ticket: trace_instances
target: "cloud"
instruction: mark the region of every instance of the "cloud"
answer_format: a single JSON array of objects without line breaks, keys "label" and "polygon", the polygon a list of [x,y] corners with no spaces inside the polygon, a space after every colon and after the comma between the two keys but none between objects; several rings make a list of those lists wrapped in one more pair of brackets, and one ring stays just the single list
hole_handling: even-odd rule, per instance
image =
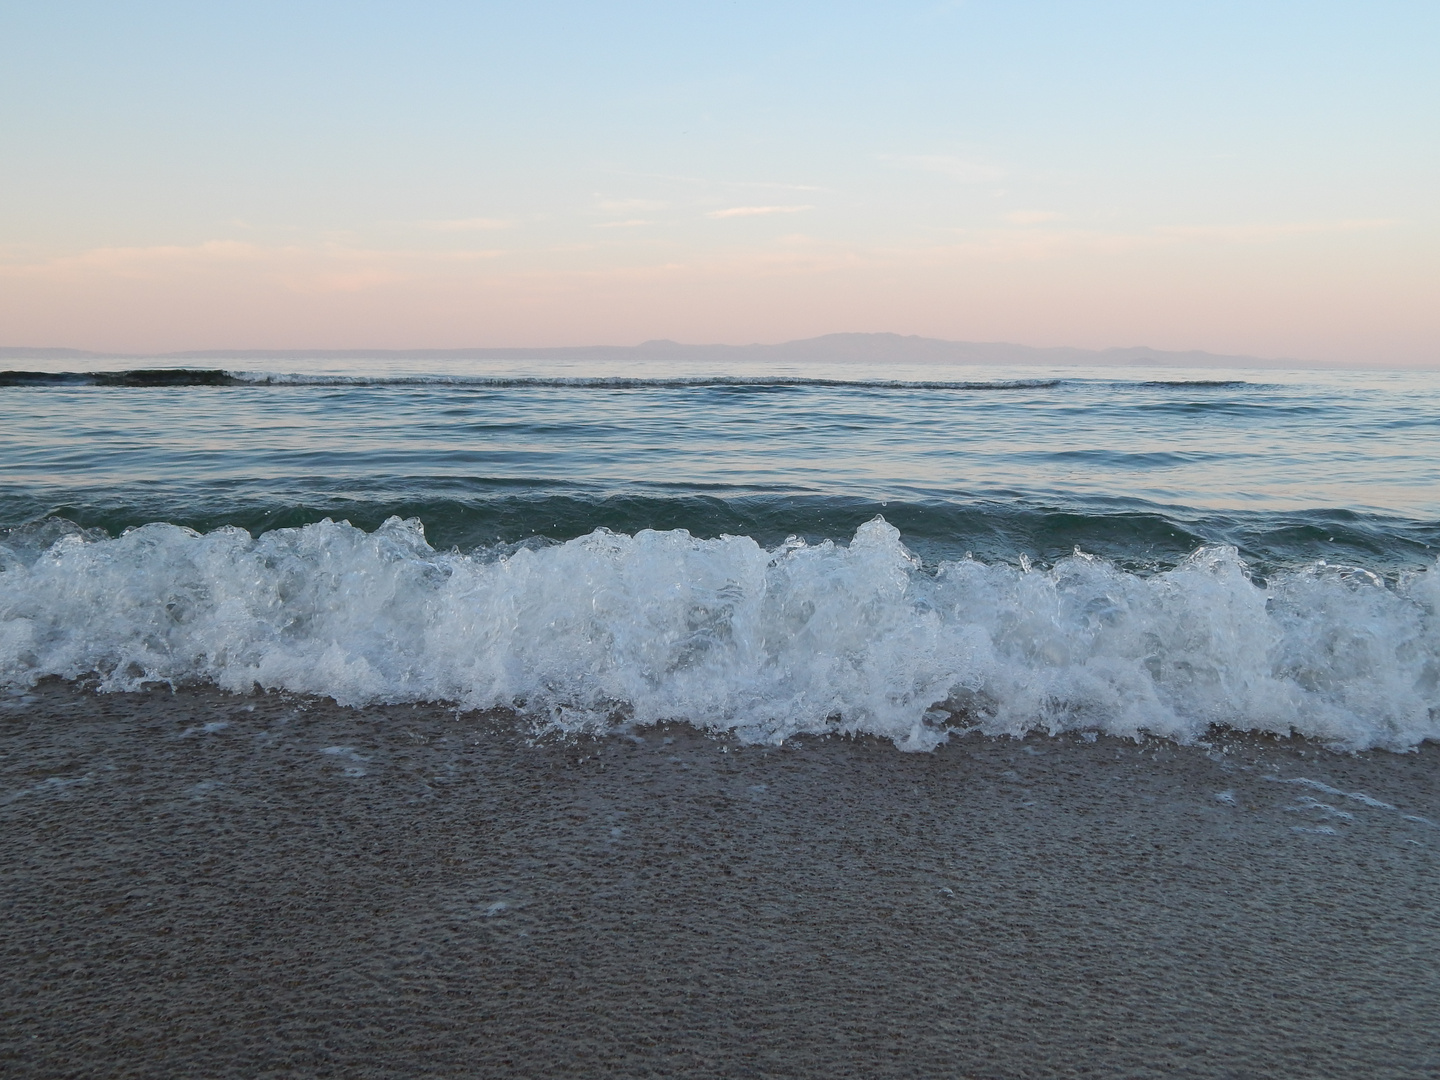
[{"label": "cloud", "polygon": [[1248,242],[1265,241],[1287,236],[1364,231],[1391,227],[1402,223],[1395,219],[1346,219],[1335,221],[1319,221],[1264,224],[1179,226],[1162,226],[1154,231],[1161,236],[1176,239],[1215,239],[1233,242]]},{"label": "cloud", "polygon": [[710,218],[719,219],[777,214],[797,213],[814,209],[812,205],[799,205],[773,206],[741,206],[708,212],[705,216]]},{"label": "cloud", "polygon": [[654,224],[653,220],[645,219],[628,219],[630,220],[602,222],[594,224],[593,228],[626,228],[650,225]]},{"label": "cloud", "polygon": [[467,266],[509,254],[503,250],[417,251],[372,249],[333,243],[268,247],[248,242],[218,240],[192,245],[164,245],[98,248],[63,256],[16,261],[0,261],[0,280],[84,287],[101,281],[142,282],[173,289],[181,279],[217,281],[239,277],[271,282],[288,291],[306,293],[349,293],[366,291],[408,280],[452,272],[464,273]]},{"label": "cloud", "polygon": [[424,227],[435,231],[452,232],[462,232],[511,228],[514,223],[508,219],[486,218],[473,218],[423,222]]},{"label": "cloud", "polygon": [[439,253],[426,253],[426,255],[440,263],[462,263],[477,260],[498,258],[513,253],[505,249],[473,249],[467,250]]},{"label": "cloud", "polygon": [[[119,278],[137,278],[166,273],[175,266],[192,266],[257,263],[266,259],[270,249],[248,242],[216,240],[193,245],[161,245],[95,248],[73,254],[8,262],[0,266],[0,272],[11,277],[32,277],[62,280],[93,276],[111,276]],[[286,252],[295,249],[277,249]]]},{"label": "cloud", "polygon": [[[1168,249],[1192,246],[1217,248],[1232,245],[1256,245],[1281,244],[1288,239],[1379,230],[1403,223],[1388,219],[1355,219],[1347,220],[1267,223],[1157,226],[1141,231],[1110,231],[1069,227],[1045,227],[1045,220],[1035,222],[1038,227],[1020,230],[1012,229],[958,230],[961,240],[947,249],[971,257],[1009,261],[1042,261],[1079,256]],[[1007,215],[1008,219],[1025,225],[1031,222],[1017,221],[1018,215]]]},{"label": "cloud", "polygon": [[1006,175],[1004,170],[989,163],[947,155],[881,155],[879,159],[895,166],[941,174],[964,183],[992,183],[1003,179]]},{"label": "cloud", "polygon": [[759,189],[768,189],[790,191],[813,192],[823,191],[828,189],[818,185],[797,184],[784,182],[758,181],[729,181],[720,180],[712,182],[720,186],[736,188]]},{"label": "cloud", "polygon": [[775,181],[738,181],[664,173],[640,172],[625,170],[609,170],[610,174],[653,180],[658,180],[689,185],[744,189],[766,189],[801,192],[815,192],[829,190],[823,186],[810,184],[799,184]]},{"label": "cloud", "polygon": [[1017,211],[1005,215],[1005,220],[1018,225],[1034,225],[1061,219],[1062,215],[1056,212],[1044,211]]},{"label": "cloud", "polygon": [[632,212],[644,212],[660,210],[667,208],[667,203],[651,199],[635,198],[628,199],[606,199],[597,201],[597,205],[601,210],[614,213]]}]

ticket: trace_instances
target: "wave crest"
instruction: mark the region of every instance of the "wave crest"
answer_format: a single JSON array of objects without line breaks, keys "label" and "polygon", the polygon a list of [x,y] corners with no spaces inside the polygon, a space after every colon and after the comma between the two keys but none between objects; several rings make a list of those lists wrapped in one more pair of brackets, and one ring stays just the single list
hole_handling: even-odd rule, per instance
[{"label": "wave crest", "polygon": [[242,693],[260,687],[329,696],[346,705],[443,699],[468,708],[517,707],[569,732],[676,718],[759,742],[805,733],[841,732],[883,735],[905,749],[931,749],[957,727],[1000,734],[1081,729],[1194,741],[1214,726],[1308,736],[1346,749],[1406,749],[1440,734],[1440,572],[1411,573],[1390,586],[1362,570],[1317,565],[1255,584],[1233,547],[1203,547],[1171,571],[1142,577],[1080,552],[1043,571],[964,559],[925,570],[881,517],[862,525],[848,546],[791,541],[769,551],[744,535],[699,540],[682,530],[627,535],[600,530],[562,545],[490,555],[436,552],[416,520],[391,519],[373,533],[331,521],[252,536],[233,527],[202,535],[167,523],[143,526],[113,540],[66,535],[38,556],[0,548],[0,680],[14,687],[48,676],[98,677],[104,690],[132,690],[149,683],[206,681]]}]

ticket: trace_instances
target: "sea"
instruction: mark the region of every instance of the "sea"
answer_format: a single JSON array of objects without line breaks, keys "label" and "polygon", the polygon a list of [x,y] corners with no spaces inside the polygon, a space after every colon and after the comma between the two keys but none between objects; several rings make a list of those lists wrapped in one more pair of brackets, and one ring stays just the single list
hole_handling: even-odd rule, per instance
[{"label": "sea", "polygon": [[1200,744],[1226,731],[1297,735],[1340,750],[1411,750],[1440,732],[1440,377],[1413,371],[826,363],[665,364],[578,357],[561,361],[272,355],[195,363],[49,360],[0,374],[0,685],[13,694],[56,676],[107,692],[190,685],[315,695],[349,706],[439,701],[460,711],[512,709],[542,730],[586,734],[680,721],[748,743],[777,744],[804,734],[873,735],[924,752],[961,733],[1114,735]]}]

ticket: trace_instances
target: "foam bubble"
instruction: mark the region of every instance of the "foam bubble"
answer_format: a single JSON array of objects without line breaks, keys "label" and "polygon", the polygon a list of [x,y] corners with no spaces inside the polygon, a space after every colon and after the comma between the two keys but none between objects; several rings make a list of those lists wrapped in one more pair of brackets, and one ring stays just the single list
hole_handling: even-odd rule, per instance
[{"label": "foam bubble", "polygon": [[393,518],[371,534],[333,521],[252,536],[234,527],[202,535],[173,525],[152,524],[113,539],[66,535],[42,553],[0,553],[0,682],[22,688],[45,676],[97,676],[105,690],[135,689],[146,683],[206,681],[242,693],[260,687],[329,696],[346,705],[443,699],[471,709],[513,705],[569,731],[680,718],[756,742],[830,731],[880,735],[907,749],[932,749],[957,726],[994,734],[1078,730],[1195,740],[1213,725],[1285,734],[1298,732],[1344,748],[1408,748],[1440,734],[1440,572],[1414,573],[1389,586],[1365,572],[1317,565],[1255,583],[1232,547],[1204,547],[1172,571],[1142,577],[1080,553],[1042,572],[966,559],[927,570],[903,547],[898,531],[879,518],[861,526],[849,546],[793,541],[768,551],[746,536],[696,539],[684,531],[596,532],[562,545],[494,556],[436,552],[417,521]]}]

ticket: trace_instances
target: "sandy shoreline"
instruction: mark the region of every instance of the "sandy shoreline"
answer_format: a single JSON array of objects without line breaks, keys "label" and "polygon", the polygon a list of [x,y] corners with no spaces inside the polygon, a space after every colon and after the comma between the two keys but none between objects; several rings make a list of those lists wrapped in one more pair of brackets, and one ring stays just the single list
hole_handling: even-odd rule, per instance
[{"label": "sandy shoreline", "polygon": [[346,710],[314,700],[195,691],[97,696],[52,683],[0,701],[0,1069],[12,1076],[975,1076],[1412,1077],[1440,1072],[1440,750],[1342,756],[1296,742],[1235,739],[1208,749],[1105,739],[956,740],[934,754],[906,755],[873,740],[807,740],[782,749],[745,748],[679,727],[567,744],[528,741],[511,722],[428,707]]}]

